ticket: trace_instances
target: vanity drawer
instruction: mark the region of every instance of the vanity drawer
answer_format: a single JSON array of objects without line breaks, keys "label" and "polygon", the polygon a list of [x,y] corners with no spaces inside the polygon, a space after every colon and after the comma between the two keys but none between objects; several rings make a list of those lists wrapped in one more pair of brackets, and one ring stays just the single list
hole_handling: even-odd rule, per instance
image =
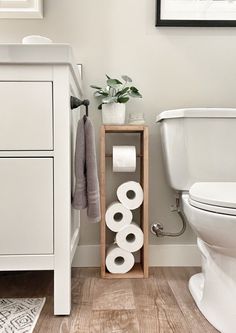
[{"label": "vanity drawer", "polygon": [[0,255],[41,254],[49,254],[53,253],[53,158],[0,158]]},{"label": "vanity drawer", "polygon": [[0,150],[53,150],[53,119],[52,82],[6,82],[0,81]]}]

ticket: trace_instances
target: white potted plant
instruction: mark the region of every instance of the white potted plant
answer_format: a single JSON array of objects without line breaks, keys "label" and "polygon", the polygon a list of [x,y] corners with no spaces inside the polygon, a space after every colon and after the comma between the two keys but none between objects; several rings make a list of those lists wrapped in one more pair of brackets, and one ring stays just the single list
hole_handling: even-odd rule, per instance
[{"label": "white potted plant", "polygon": [[133,86],[130,86],[132,79],[126,75],[122,75],[122,82],[117,79],[113,79],[106,75],[107,79],[106,83],[106,87],[104,88],[98,86],[92,85],[90,87],[97,90],[93,93],[95,97],[100,98],[101,102],[98,107],[99,110],[102,110],[102,118],[103,124],[125,124],[126,104],[129,101],[130,97],[138,98],[142,98],[142,96],[139,92],[137,88]]}]

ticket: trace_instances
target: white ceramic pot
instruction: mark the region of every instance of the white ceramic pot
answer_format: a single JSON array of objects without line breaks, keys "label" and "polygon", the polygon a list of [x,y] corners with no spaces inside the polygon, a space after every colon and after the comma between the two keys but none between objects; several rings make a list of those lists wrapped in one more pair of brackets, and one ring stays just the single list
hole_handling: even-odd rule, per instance
[{"label": "white ceramic pot", "polygon": [[123,103],[110,103],[108,104],[103,104],[102,107],[102,118],[103,124],[112,124],[121,125],[125,123],[126,107],[127,106]]}]

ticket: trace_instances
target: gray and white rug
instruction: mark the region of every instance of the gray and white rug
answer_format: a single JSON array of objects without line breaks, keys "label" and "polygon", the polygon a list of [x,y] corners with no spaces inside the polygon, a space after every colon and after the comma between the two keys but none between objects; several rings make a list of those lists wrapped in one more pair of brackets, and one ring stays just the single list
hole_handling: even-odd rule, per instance
[{"label": "gray and white rug", "polygon": [[32,333],[39,317],[41,311],[43,307],[45,302],[45,298],[0,298],[0,333]]}]

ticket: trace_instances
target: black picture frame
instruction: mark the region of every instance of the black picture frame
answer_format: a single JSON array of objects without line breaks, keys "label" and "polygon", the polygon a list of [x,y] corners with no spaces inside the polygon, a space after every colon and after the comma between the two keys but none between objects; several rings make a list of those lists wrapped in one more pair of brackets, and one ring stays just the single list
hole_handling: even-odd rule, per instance
[{"label": "black picture frame", "polygon": [[172,20],[162,19],[161,16],[161,1],[164,1],[162,0],[156,0],[156,27],[207,27],[236,27],[236,20]]}]

